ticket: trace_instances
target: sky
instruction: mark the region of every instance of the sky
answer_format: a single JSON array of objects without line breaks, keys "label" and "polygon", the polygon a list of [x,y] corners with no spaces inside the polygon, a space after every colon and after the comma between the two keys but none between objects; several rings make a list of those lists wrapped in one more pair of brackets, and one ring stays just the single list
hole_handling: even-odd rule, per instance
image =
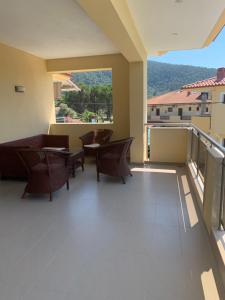
[{"label": "sky", "polygon": [[160,56],[151,57],[147,58],[154,61],[161,62],[175,64],[191,65],[204,67],[213,68],[225,67],[225,26],[224,28],[217,37],[214,42],[213,42],[207,47],[200,49],[189,50],[181,51],[172,51]]}]

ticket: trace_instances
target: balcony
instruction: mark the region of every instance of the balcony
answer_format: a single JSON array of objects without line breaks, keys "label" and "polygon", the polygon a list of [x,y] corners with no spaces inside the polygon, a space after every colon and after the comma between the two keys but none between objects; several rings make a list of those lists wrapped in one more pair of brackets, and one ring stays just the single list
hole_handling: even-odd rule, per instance
[{"label": "balcony", "polygon": [[[200,1],[182,4],[177,1],[90,1],[54,1],[54,9],[51,1],[23,1],[23,5],[18,6],[18,1],[12,0],[1,5],[0,68],[1,129],[0,142],[4,143],[44,133],[69,135],[71,150],[80,146],[78,137],[91,129],[108,128],[113,129],[113,140],[131,136],[135,138],[130,153],[133,175],[124,186],[116,180],[102,176],[100,184],[96,182],[95,166],[87,163],[84,173],[78,173],[75,179],[71,179],[70,190],[60,189],[54,196],[54,200],[51,204],[45,196],[31,196],[24,200],[20,200],[25,183],[20,181],[0,181],[0,299],[5,300],[78,300],[190,300],[214,300],[223,299],[225,278],[224,273],[225,258],[222,254],[225,246],[224,226],[224,151],[193,126],[181,125],[177,128],[151,128],[150,144],[147,149],[145,125],[147,113],[146,97],[147,93],[147,58],[152,55],[160,55],[170,50],[201,48],[211,43],[219,33],[224,24],[224,0],[217,1],[217,5],[206,5],[199,23],[199,13],[202,9]],[[55,124],[52,73],[85,72],[99,69],[112,71],[113,124]],[[175,33],[169,28],[183,28],[182,32]],[[163,25],[158,23],[163,18]]]},{"label": "balcony", "polygon": [[224,157],[225,152],[224,148],[204,132],[192,124],[155,124],[151,125],[147,125],[148,149],[148,155],[147,160],[152,163],[161,162],[173,164],[186,165],[190,181],[195,192],[197,202],[205,225],[208,231],[222,274],[224,279],[225,272],[225,249],[224,245],[225,227],[225,180],[224,176],[225,172]]},{"label": "balcony", "polygon": [[96,182],[95,166],[90,164],[86,166],[85,173],[78,172],[76,179],[71,179],[70,191],[62,189],[54,195],[54,201],[49,203],[47,197],[31,197],[26,200],[18,201],[24,187],[24,182],[1,181],[0,185],[1,189],[0,208],[1,239],[0,252],[0,283],[2,299],[61,299],[94,299],[98,300],[113,299],[188,299],[222,299],[222,289],[218,270],[191,186],[186,168],[172,165],[132,166],[133,175],[125,186],[116,180],[102,176],[100,184]]}]

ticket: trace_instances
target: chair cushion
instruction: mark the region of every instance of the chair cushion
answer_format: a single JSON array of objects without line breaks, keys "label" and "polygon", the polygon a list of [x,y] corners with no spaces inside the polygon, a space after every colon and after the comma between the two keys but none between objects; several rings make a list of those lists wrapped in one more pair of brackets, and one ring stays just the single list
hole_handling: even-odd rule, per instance
[{"label": "chair cushion", "polygon": [[[42,163],[39,163],[32,167],[32,172],[36,173],[40,173],[47,174],[48,172],[48,167],[46,163],[40,162]],[[62,168],[63,167],[62,163],[51,163],[50,167],[50,171],[53,172]]]},{"label": "chair cushion", "polygon": [[97,143],[92,143],[94,144],[87,144],[83,146],[86,148],[97,148],[101,145]]}]

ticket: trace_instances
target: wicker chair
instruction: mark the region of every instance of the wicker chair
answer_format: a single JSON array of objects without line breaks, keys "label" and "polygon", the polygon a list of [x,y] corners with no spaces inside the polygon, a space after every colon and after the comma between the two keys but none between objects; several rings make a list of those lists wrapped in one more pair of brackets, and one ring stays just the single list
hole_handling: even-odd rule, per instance
[{"label": "wicker chair", "polygon": [[110,143],[100,146],[97,150],[97,159],[96,163],[97,173],[97,181],[100,181],[100,173],[106,174],[112,176],[116,176],[121,178],[123,183],[125,184],[125,177],[129,175],[132,176],[130,169],[128,165],[127,158],[128,152],[130,148],[133,139],[132,137],[130,138],[114,141]]},{"label": "wicker chair", "polygon": [[67,189],[69,189],[69,181],[70,169],[68,161],[69,161],[70,153],[68,152],[47,150],[35,149],[18,149],[17,153],[22,161],[27,171],[28,177],[28,181],[23,193],[22,198],[24,198],[27,193],[49,193],[49,201],[52,201],[52,192],[53,192],[59,189],[66,183]]},{"label": "wicker chair", "polygon": [[96,148],[87,147],[90,145],[97,144],[97,145],[101,145],[105,144],[109,142],[111,137],[113,133],[113,131],[109,129],[99,129],[95,131],[91,131],[82,136],[79,137],[82,142],[82,145],[84,150],[85,156],[95,156],[96,154]]}]

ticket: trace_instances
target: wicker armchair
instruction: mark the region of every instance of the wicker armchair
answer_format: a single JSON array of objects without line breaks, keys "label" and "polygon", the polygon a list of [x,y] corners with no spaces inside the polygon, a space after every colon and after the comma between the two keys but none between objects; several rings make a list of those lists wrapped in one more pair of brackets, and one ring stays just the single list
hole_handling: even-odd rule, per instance
[{"label": "wicker armchair", "polygon": [[130,148],[133,138],[128,138],[126,139],[119,140],[100,146],[97,150],[97,159],[96,163],[97,171],[97,181],[100,181],[100,173],[106,174],[112,176],[116,176],[121,178],[123,183],[125,184],[125,177],[129,175],[132,176],[130,169],[128,165],[127,158],[128,152]]},{"label": "wicker armchair", "polygon": [[53,192],[59,189],[66,183],[68,190],[69,188],[69,180],[70,170],[68,160],[69,162],[70,153],[68,152],[47,150],[35,149],[18,149],[17,152],[25,167],[27,171],[28,177],[28,181],[23,193],[22,198],[24,198],[27,193],[49,193],[49,200],[52,201],[52,192]]},{"label": "wicker armchair", "polygon": [[96,146],[105,144],[109,142],[111,137],[113,133],[113,131],[109,129],[99,129],[95,131],[91,131],[82,136],[79,137],[82,142],[83,149],[86,156],[95,156],[96,154],[96,148],[89,147],[87,146],[95,144],[98,145]]}]

